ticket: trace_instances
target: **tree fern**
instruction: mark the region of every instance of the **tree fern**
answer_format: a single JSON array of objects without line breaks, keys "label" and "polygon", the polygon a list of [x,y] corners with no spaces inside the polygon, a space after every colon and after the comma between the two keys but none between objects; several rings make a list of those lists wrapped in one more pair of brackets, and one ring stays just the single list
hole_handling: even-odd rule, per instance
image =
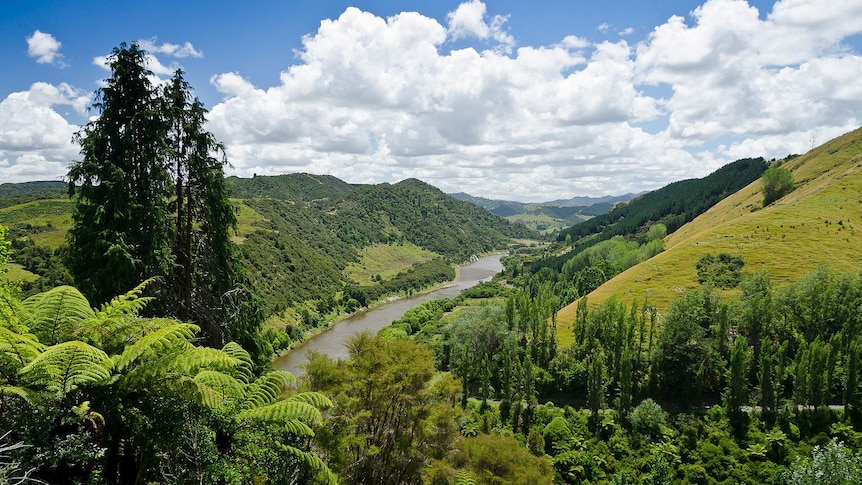
[{"label": "tree fern", "polygon": [[131,345],[127,346],[121,355],[114,358],[114,364],[117,371],[121,372],[139,360],[145,357],[156,357],[165,355],[179,349],[186,349],[191,347],[190,341],[200,329],[196,325],[190,324],[176,323],[145,335]]},{"label": "tree fern", "polygon": [[290,401],[304,402],[320,409],[324,409],[332,407],[333,404],[329,398],[323,394],[318,392],[304,392],[293,395],[287,399]]},{"label": "tree fern", "polygon": [[0,284],[0,327],[7,328],[17,332],[24,332],[28,329],[21,323],[27,320],[29,312],[20,301],[9,289],[6,285]]},{"label": "tree fern", "polygon": [[19,370],[38,356],[46,348],[37,339],[35,335],[17,333],[8,328],[0,327],[0,376],[7,382],[13,381],[15,376]]},{"label": "tree fern", "polygon": [[102,305],[98,313],[103,314],[108,318],[115,317],[121,315],[126,316],[133,315],[137,315],[148,303],[154,299],[153,297],[142,297],[141,295],[144,289],[157,278],[150,278],[141,283],[137,286],[123,295],[114,297],[111,301]]},{"label": "tree fern", "polygon": [[254,364],[250,354],[238,344],[235,342],[228,342],[222,349],[225,353],[231,356],[239,362],[232,372],[235,377],[247,384],[252,382],[254,378],[254,374],[253,370]]},{"label": "tree fern", "polygon": [[461,470],[456,474],[455,481],[455,485],[476,485],[477,483],[473,477],[471,473],[465,470]]},{"label": "tree fern", "polygon": [[50,346],[31,362],[19,371],[22,379],[32,385],[44,388],[48,391],[61,395],[65,395],[82,385],[91,384],[110,379],[113,361],[101,350],[79,341],[70,341]]},{"label": "tree fern", "polygon": [[287,445],[281,445],[282,451],[289,455],[297,458],[302,461],[307,468],[312,470],[317,474],[317,478],[330,485],[337,485],[338,481],[336,476],[329,468],[324,461],[319,458],[316,454],[304,451],[298,448]]},{"label": "tree fern", "polygon": [[230,375],[221,372],[210,370],[205,370],[198,373],[193,379],[200,399],[203,404],[211,408],[218,409],[222,409],[231,404],[239,402],[243,400],[245,394],[244,389],[244,384]]},{"label": "tree fern", "polygon": [[78,337],[79,332],[84,323],[94,317],[94,313],[88,301],[76,288],[69,286],[58,286],[46,292],[35,295],[25,300],[24,305],[30,312],[27,324],[31,332],[37,335],[42,343],[51,345]]},{"label": "tree fern", "polygon": [[16,395],[28,402],[31,403],[33,402],[34,394],[31,390],[23,387],[6,385],[0,385],[0,399],[5,395]]},{"label": "tree fern", "polygon": [[261,376],[254,382],[249,387],[246,393],[245,406],[248,409],[265,406],[274,402],[278,399],[284,389],[292,385],[296,382],[296,377],[291,373],[284,371],[271,371]]},{"label": "tree fern", "polygon": [[264,406],[247,409],[238,413],[237,417],[241,420],[249,419],[277,423],[287,423],[295,420],[314,427],[322,422],[322,416],[319,410],[313,406],[307,403],[299,401],[283,400]]}]

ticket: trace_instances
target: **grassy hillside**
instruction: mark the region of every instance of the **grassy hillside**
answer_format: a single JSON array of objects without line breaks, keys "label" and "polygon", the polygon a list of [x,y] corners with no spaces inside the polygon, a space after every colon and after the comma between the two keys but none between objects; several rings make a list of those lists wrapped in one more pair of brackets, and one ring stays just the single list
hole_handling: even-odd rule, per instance
[{"label": "grassy hillside", "polygon": [[[696,263],[706,254],[726,253],[744,258],[743,272],[753,272],[765,267],[778,285],[794,281],[821,265],[827,265],[837,271],[858,270],[862,264],[862,141],[862,128],[829,142],[805,154],[784,163],[783,168],[791,170],[797,189],[763,209],[760,180],[728,197],[666,239],[666,250],[653,258],[618,275],[590,294],[589,298],[594,304],[616,295],[627,301],[647,297],[661,311],[667,311],[670,302],[687,290],[698,286]],[[570,325],[574,319],[575,307],[571,305],[560,312],[558,319],[562,326]]]}]

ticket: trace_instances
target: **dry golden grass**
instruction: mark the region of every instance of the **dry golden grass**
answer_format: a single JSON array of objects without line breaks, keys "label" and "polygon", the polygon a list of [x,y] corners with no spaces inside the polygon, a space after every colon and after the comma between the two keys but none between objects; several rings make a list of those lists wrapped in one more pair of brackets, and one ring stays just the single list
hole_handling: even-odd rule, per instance
[{"label": "dry golden grass", "polygon": [[[766,268],[778,286],[795,281],[821,265],[826,265],[837,271],[853,271],[862,267],[862,128],[842,136],[786,163],[783,167],[791,170],[796,184],[796,190],[763,209],[759,180],[727,198],[667,238],[665,252],[626,271],[607,282],[588,296],[591,306],[602,302],[614,294],[627,302],[646,298],[662,312],[666,312],[673,301],[686,291],[698,286],[696,267],[698,260],[707,253],[718,254],[723,252],[744,257],[745,262],[744,273]],[[557,316],[561,334],[569,334],[575,314],[576,303],[561,310]]]}]

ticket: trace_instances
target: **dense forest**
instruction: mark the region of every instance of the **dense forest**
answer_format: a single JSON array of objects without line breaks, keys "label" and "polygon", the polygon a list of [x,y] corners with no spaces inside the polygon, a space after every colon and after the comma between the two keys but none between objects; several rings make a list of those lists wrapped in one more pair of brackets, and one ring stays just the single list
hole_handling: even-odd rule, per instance
[{"label": "dense forest", "polygon": [[[206,112],[178,70],[167,84],[154,86],[139,46],[123,44],[107,58],[112,75],[100,86],[93,109],[100,113],[77,133],[82,159],[71,165],[67,187],[74,199],[35,204],[57,187],[3,187],[11,198],[28,202],[1,209],[19,211],[15,228],[0,227],[0,273],[24,267],[42,276],[28,285],[7,274],[0,278],[0,483],[182,483],[517,484],[562,483],[655,484],[686,483],[848,484],[862,482],[862,399],[859,364],[862,351],[862,273],[859,268],[821,267],[788,284],[777,284],[769,272],[734,254],[708,254],[697,262],[697,279],[664,311],[645,298],[592,301],[586,295],[613,276],[660,255],[669,232],[765,172],[763,159],[741,160],[700,181],[681,182],[639,198],[584,229],[576,226],[548,247],[512,240],[537,234],[414,179],[373,186],[352,186],[333,177],[302,175],[225,179],[223,148],[203,126]],[[298,340],[328,317],[361,308],[386,295],[410,293],[454,277],[453,264],[510,243],[503,272],[453,298],[423,302],[375,335],[362,333],[349,340],[347,360],[311,353],[302,378],[272,368],[273,348]],[[789,169],[774,166],[762,177],[763,208],[806,186]],[[409,254],[410,264],[384,274],[368,258]],[[572,326],[558,325],[559,310],[573,301],[577,312]],[[54,250],[35,244],[48,234],[65,238]],[[298,325],[273,326],[290,315],[298,315]],[[67,232],[56,228],[63,216],[72,220]]]}]

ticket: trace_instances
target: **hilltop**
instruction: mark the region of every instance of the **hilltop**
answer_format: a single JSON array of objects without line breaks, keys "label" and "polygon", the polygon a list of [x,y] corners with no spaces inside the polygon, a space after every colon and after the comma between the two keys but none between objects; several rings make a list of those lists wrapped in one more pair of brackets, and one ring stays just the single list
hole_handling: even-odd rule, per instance
[{"label": "hilltop", "polygon": [[[823,264],[837,271],[858,270],[862,261],[862,128],[835,139],[803,155],[786,160],[781,167],[790,171],[796,184],[796,189],[763,209],[760,180],[755,181],[720,202],[666,238],[665,251],[649,260],[631,268],[612,279],[588,295],[590,302],[601,302],[614,295],[628,301],[645,297],[662,311],[667,311],[670,303],[686,291],[699,285],[696,265],[704,255],[725,253],[744,258],[744,274],[766,268],[778,286],[797,280]],[[558,318],[562,325],[570,325],[574,318],[575,307],[571,305],[560,311]]]}]

